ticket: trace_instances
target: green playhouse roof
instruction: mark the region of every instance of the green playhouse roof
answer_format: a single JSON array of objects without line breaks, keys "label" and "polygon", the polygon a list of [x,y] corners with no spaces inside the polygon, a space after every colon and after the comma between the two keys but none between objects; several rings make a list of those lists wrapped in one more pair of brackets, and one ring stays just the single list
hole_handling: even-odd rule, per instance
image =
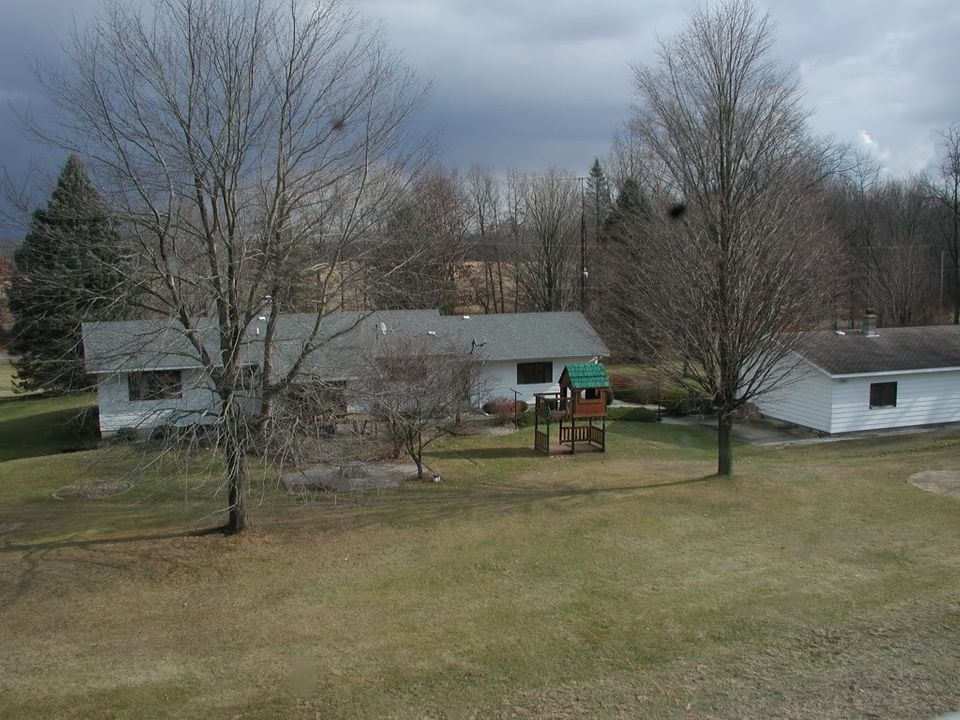
[{"label": "green playhouse roof", "polygon": [[570,382],[570,386],[575,389],[602,388],[609,388],[610,384],[604,366],[596,363],[586,363],[582,364],[570,364],[566,365],[565,370]]}]

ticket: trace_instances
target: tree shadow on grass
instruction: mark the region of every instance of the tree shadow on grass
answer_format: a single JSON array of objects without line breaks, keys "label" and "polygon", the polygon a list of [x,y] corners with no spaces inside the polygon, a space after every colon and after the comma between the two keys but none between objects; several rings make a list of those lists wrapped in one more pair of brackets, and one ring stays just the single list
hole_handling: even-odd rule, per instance
[{"label": "tree shadow on grass", "polygon": [[25,458],[35,457],[95,448],[97,443],[96,419],[97,415],[95,407],[80,409],[63,409],[53,410],[20,418],[14,418],[0,421],[0,462]]},{"label": "tree shadow on grass", "polygon": [[[434,492],[385,491],[374,494],[338,494],[353,496],[336,502],[315,503],[306,514],[289,512],[289,507],[280,505],[255,525],[261,529],[288,536],[288,540],[299,543],[314,542],[322,546],[338,533],[376,526],[429,528],[431,524],[466,518],[472,520],[494,517],[501,521],[512,515],[520,522],[529,522],[531,507],[550,502],[549,512],[569,512],[572,507],[566,503],[614,494],[633,493],[644,494],[670,488],[700,484],[717,479],[716,474],[661,482],[585,487],[551,487],[483,486]],[[0,572],[0,606],[16,603],[37,589],[51,584],[96,588],[101,572],[136,574],[152,577],[175,571],[192,572],[207,562],[204,553],[194,549],[163,545],[165,541],[225,534],[222,526],[195,529],[109,537],[0,545],[0,553],[13,555],[7,572]]]},{"label": "tree shadow on grass", "polygon": [[164,533],[144,534],[131,536],[99,538],[28,543],[11,543],[0,545],[0,552],[29,552],[39,550],[47,550],[71,548],[78,548],[82,549],[102,545],[118,545],[136,543],[146,543],[180,538],[199,537],[222,534],[227,534],[225,526],[217,526],[208,528]]},{"label": "tree shadow on grass", "polygon": [[158,566],[168,571],[187,567],[187,563],[175,553],[150,551],[148,557],[140,550],[129,550],[132,546],[166,540],[224,534],[223,526],[193,530],[120,537],[28,543],[13,543],[0,546],[0,553],[16,553],[20,558],[11,560],[11,569],[19,561],[22,567],[17,573],[6,573],[7,577],[15,576],[12,582],[0,582],[0,607],[13,604],[28,594],[35,586],[53,583],[97,589],[99,571],[152,574]]},{"label": "tree shadow on grass", "polygon": [[315,534],[324,534],[348,528],[356,530],[375,525],[399,527],[427,527],[432,523],[467,517],[474,518],[495,517],[502,521],[514,514],[517,518],[526,518],[533,506],[543,503],[562,503],[632,493],[640,495],[668,489],[707,483],[719,479],[715,474],[705,476],[649,483],[623,484],[608,486],[570,487],[488,485],[451,489],[439,493],[425,492],[398,492],[390,491],[369,495],[341,496],[336,503],[320,504],[315,505],[314,523],[310,531]]}]

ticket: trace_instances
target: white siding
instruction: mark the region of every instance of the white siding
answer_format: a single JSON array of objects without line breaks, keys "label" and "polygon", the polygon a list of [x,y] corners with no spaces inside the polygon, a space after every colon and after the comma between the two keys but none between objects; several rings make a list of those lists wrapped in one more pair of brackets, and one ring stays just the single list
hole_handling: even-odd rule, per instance
[{"label": "white siding", "polygon": [[[833,414],[830,432],[837,433],[960,422],[960,370],[880,375],[852,378],[834,378],[833,383]],[[871,383],[897,382],[897,407],[870,409],[869,404]]]},{"label": "white siding", "polygon": [[[568,364],[593,362],[594,357],[585,357],[571,358],[547,358],[516,361],[491,361],[484,364],[480,386],[480,404],[488,399],[495,397],[501,397],[514,398],[514,390],[519,392],[518,399],[529,403],[533,402],[535,393],[554,392],[559,390],[558,382],[564,368]],[[527,385],[517,385],[517,362],[553,362],[553,377],[550,383]]]},{"label": "white siding", "polygon": [[185,369],[182,373],[182,396],[177,399],[153,401],[129,401],[127,375],[121,374],[99,376],[97,394],[98,398],[100,431],[107,433],[126,427],[141,429],[149,429],[165,424],[184,425],[211,420],[209,411],[218,407],[215,393],[205,384],[202,371]]},{"label": "white siding", "polygon": [[[205,383],[202,372],[198,370],[184,370],[182,374],[183,384],[182,397],[174,400],[154,401],[130,401],[126,374],[100,376],[98,383],[98,399],[101,432],[110,433],[124,427],[148,429],[167,424],[185,425],[198,422],[210,422],[219,405],[216,395]],[[514,389],[519,392],[518,399],[532,403],[535,393],[559,391],[558,381],[567,363],[593,363],[594,357],[535,359],[519,361],[491,361],[483,365],[479,389],[479,397],[475,398],[478,405],[493,397],[514,398]],[[550,383],[527,385],[517,385],[517,362],[547,362],[553,362],[553,377]],[[349,413],[364,411],[365,405],[354,384],[349,384],[347,391]],[[250,401],[251,413],[256,411],[258,403]]]},{"label": "white siding", "polygon": [[829,376],[805,362],[801,362],[790,372],[791,380],[780,387],[758,397],[756,404],[761,413],[772,418],[831,433],[831,391],[832,381]]}]

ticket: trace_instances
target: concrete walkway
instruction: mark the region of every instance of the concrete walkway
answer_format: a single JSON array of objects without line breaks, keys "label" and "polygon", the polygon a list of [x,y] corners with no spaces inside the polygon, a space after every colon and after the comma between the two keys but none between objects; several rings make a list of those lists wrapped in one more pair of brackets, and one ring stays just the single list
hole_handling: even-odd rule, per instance
[{"label": "concrete walkway", "polygon": [[[847,441],[869,438],[890,437],[921,434],[949,428],[960,428],[960,424],[899,428],[832,435],[822,435],[811,429],[794,426],[776,425],[768,421],[761,420],[749,422],[735,422],[733,432],[735,439],[744,443],[760,446],[771,446],[789,444],[817,444]],[[717,429],[717,420],[715,416],[700,416],[693,415],[684,417],[663,417],[662,423]]]},{"label": "concrete walkway", "polygon": [[[735,422],[733,428],[733,435],[737,441],[754,445],[777,445],[781,444],[823,441],[830,438],[816,437],[811,431],[800,428],[788,428],[776,426],[762,422]],[[717,418],[713,416],[703,416],[691,415],[683,417],[672,417],[664,416],[662,420],[663,424],[682,425],[696,427],[704,427],[716,430],[718,426]]]},{"label": "concrete walkway", "polygon": [[[738,441],[756,445],[772,445],[790,443],[823,441],[830,438],[819,438],[812,431],[801,428],[789,428],[776,426],[768,422],[759,422],[740,422],[734,424],[734,437]],[[693,415],[681,417],[673,417],[664,415],[661,420],[663,424],[683,425],[695,427],[706,427],[716,430],[718,425],[716,417],[711,415]],[[657,405],[643,405],[615,400],[610,406],[617,407],[642,407],[655,412],[659,411]]]}]

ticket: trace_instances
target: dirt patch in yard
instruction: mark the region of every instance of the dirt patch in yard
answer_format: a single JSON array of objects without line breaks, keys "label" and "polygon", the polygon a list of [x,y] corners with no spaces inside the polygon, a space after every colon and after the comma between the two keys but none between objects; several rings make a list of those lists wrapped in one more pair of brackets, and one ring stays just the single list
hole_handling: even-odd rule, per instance
[{"label": "dirt patch in yard", "polygon": [[908,479],[909,483],[921,489],[941,495],[960,499],[960,470],[937,470],[935,471],[925,471],[913,474]]},{"label": "dirt patch in yard", "polygon": [[132,485],[128,480],[101,480],[74,484],[62,487],[54,491],[52,495],[56,500],[94,500],[121,494],[131,489]]},{"label": "dirt patch in yard", "polygon": [[[366,463],[357,461],[338,464],[320,463],[302,470],[291,470],[282,474],[281,480],[289,493],[325,491],[359,491],[398,487],[404,482],[417,480],[417,469],[413,463]],[[425,469],[425,477],[433,476]]]}]

